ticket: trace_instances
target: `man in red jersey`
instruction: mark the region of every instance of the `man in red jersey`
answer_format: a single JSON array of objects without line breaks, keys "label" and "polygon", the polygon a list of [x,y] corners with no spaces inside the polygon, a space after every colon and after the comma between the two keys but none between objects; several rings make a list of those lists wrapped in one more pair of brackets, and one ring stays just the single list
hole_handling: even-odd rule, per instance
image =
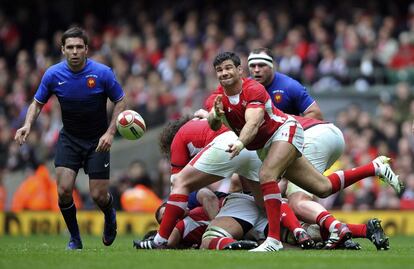
[{"label": "man in red jersey", "polygon": [[321,197],[326,197],[352,184],[366,176],[376,174],[380,176],[399,193],[402,186],[398,179],[384,159],[369,164],[365,167],[349,171],[343,171],[325,177],[316,170],[302,154],[304,138],[303,127],[292,117],[275,108],[266,91],[261,84],[251,79],[242,79],[242,69],[240,59],[234,52],[225,52],[217,55],[213,63],[220,85],[214,94],[214,100],[211,105],[211,109],[208,120],[211,128],[216,131],[221,127],[223,122],[230,126],[239,137],[227,146],[231,158],[236,157],[245,147],[250,150],[257,150],[259,156],[263,162],[259,175],[267,217],[269,221],[269,232],[265,241],[258,247],[250,251],[277,251],[283,248],[280,239],[280,191],[276,182],[282,175],[299,186]]},{"label": "man in red jersey", "polygon": [[[245,150],[230,161],[226,152],[225,152],[229,143],[237,138],[234,132],[223,126],[214,131],[210,128],[206,119],[200,119],[196,118],[191,120],[178,121],[166,127],[161,135],[160,143],[162,151],[170,153],[172,177],[172,189],[166,206],[165,213],[158,232],[153,240],[135,241],[136,248],[152,249],[155,248],[162,248],[167,246],[168,239],[178,219],[182,218],[186,210],[190,192],[194,191],[230,176],[235,173],[249,180],[245,182],[257,183],[259,181],[258,172],[261,162],[256,153],[257,152]],[[250,188],[256,197],[261,196],[259,188],[252,186]],[[210,211],[214,213],[214,208]]]}]

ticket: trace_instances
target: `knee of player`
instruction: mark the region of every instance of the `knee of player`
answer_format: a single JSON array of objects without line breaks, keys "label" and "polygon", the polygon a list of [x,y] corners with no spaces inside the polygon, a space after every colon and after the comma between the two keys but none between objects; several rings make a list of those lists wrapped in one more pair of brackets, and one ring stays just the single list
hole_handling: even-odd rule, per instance
[{"label": "knee of player", "polygon": [[315,193],[318,197],[322,198],[326,198],[331,195],[332,191],[332,188],[330,183],[328,182],[324,182],[326,183],[320,184],[320,188],[319,186],[317,193]]},{"label": "knee of player", "polygon": [[178,173],[175,177],[173,182],[172,183],[172,190],[182,189],[184,188],[188,188],[188,180],[184,177],[179,174]]},{"label": "knee of player", "polygon": [[276,180],[276,177],[272,171],[268,169],[262,167],[259,172],[259,175],[260,183],[265,183],[267,182]]},{"label": "knee of player", "polygon": [[96,202],[99,204],[101,204],[107,201],[108,199],[107,195],[107,191],[105,189],[104,191],[99,189],[91,189],[90,192],[91,198]]},{"label": "knee of player", "polygon": [[61,198],[68,198],[72,197],[72,193],[73,189],[72,186],[64,185],[59,185],[57,189],[58,191],[58,196]]}]

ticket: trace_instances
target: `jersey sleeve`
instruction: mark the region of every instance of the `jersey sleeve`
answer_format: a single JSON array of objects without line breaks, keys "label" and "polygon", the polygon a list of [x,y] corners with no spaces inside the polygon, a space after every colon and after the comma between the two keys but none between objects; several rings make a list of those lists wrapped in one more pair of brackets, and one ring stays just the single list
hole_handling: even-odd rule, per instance
[{"label": "jersey sleeve", "polygon": [[187,147],[180,137],[178,132],[173,140],[172,144],[171,145],[170,155],[171,169],[171,174],[175,174],[181,171],[187,164],[190,160],[191,159]]},{"label": "jersey sleeve", "polygon": [[246,100],[247,104],[246,105],[246,109],[249,108],[265,108],[265,105],[268,99],[270,98],[265,88],[261,85],[257,83],[257,84],[252,85],[246,95]]},{"label": "jersey sleeve", "polygon": [[108,68],[105,72],[105,90],[109,98],[112,102],[117,102],[121,100],[124,96],[125,95],[123,91],[121,86],[117,80],[112,70]]},{"label": "jersey sleeve", "polygon": [[293,99],[295,100],[295,104],[297,109],[300,113],[304,113],[315,101],[308,93],[306,88],[298,82],[296,80],[294,83],[293,82],[289,91],[289,92],[294,94]]},{"label": "jersey sleeve", "polygon": [[34,99],[38,102],[42,104],[46,104],[48,100],[52,94],[51,86],[52,82],[52,76],[50,71],[48,69],[43,76],[41,80],[40,84],[35,94]]}]

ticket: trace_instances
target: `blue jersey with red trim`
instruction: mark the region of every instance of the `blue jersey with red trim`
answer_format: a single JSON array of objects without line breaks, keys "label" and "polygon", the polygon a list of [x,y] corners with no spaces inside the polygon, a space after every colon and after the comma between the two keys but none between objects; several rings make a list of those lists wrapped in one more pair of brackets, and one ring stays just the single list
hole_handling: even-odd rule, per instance
[{"label": "blue jersey with red trim", "polygon": [[113,72],[109,67],[87,58],[85,66],[80,72],[73,72],[69,67],[66,60],[54,65],[47,69],[35,94],[34,99],[44,105],[53,94],[57,96],[61,107],[63,127],[67,132],[74,136],[81,138],[96,138],[105,133],[108,127],[108,123],[106,106],[108,97],[112,102],[116,102],[124,98],[124,93]]},{"label": "blue jersey with red trim", "polygon": [[270,96],[273,103],[276,107],[286,113],[294,115],[300,115],[306,111],[315,101],[308,93],[306,88],[297,81],[290,77],[284,74],[275,71],[273,82],[265,88]]}]

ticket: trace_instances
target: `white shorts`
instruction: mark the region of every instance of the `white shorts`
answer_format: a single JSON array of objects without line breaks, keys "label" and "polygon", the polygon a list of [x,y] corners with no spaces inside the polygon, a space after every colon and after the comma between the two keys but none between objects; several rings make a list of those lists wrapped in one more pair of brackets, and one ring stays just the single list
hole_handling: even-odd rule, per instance
[{"label": "white shorts", "polygon": [[255,226],[261,217],[262,215],[266,216],[264,212],[257,206],[254,199],[251,195],[240,193],[232,193],[227,196],[223,202],[223,206],[221,207],[219,212],[216,218],[221,217],[231,217],[241,219],[249,223],[253,226]]},{"label": "white shorts", "polygon": [[[318,171],[322,173],[332,165],[343,153],[345,147],[345,143],[343,135],[340,129],[333,124],[318,124],[304,131],[305,136],[303,154]],[[306,193],[312,197],[313,195],[289,181],[286,192],[287,196],[300,191]]]},{"label": "white shorts", "polygon": [[224,178],[231,177],[234,172],[250,180],[259,182],[259,177],[258,173],[261,165],[261,162],[255,151],[251,151],[244,149],[236,156],[232,159],[230,159],[230,153],[226,152],[229,144],[235,142],[238,138],[234,132],[229,131],[219,135],[190,161],[190,165],[202,172],[223,177]]},{"label": "white shorts", "polygon": [[257,150],[257,154],[262,161],[265,159],[272,143],[278,141],[283,141],[291,143],[299,152],[301,155],[303,150],[304,137],[304,133],[303,128],[295,118],[288,116],[288,119],[284,123],[284,124],[279,127],[270,139],[266,142],[265,146],[261,149]]}]

